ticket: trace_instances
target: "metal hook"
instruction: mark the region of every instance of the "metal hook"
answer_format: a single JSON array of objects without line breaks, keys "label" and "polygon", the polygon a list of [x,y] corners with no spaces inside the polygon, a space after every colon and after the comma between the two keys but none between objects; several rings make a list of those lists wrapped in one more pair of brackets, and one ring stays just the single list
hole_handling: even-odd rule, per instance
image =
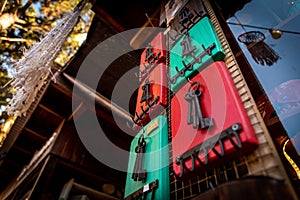
[{"label": "metal hook", "polygon": [[[232,125],[230,130],[228,130],[227,135],[227,136],[229,139],[231,143],[235,148],[240,149],[242,148],[242,146],[240,138],[238,134],[242,129],[241,125],[238,123]],[[236,138],[237,143],[233,140],[232,135]]]},{"label": "metal hook", "polygon": [[143,118],[145,118],[143,117],[147,114],[149,114],[149,109],[150,111],[149,107],[146,107],[145,111],[143,106],[139,107],[141,108],[142,112],[140,117]]},{"label": "metal hook", "polygon": [[137,117],[139,118],[135,120],[134,116],[135,117],[135,115],[137,115],[137,113],[135,113],[135,114],[133,117],[131,114],[130,117],[131,118],[133,123],[129,123],[128,120],[126,123],[127,127],[133,130],[134,130],[134,124],[139,125],[142,123],[137,121],[140,120],[138,115]]},{"label": "metal hook", "polygon": [[184,72],[183,70],[179,70],[177,66],[176,65],[175,69],[178,75],[182,77],[183,77],[185,73]]},{"label": "metal hook", "polygon": [[191,86],[193,83],[188,76],[187,78],[186,76],[186,79]]},{"label": "metal hook", "polygon": [[149,110],[152,109],[153,109],[157,106],[157,102],[159,98],[159,96],[158,96],[151,102],[153,103],[149,103],[147,100],[146,103],[148,106]]},{"label": "metal hook", "polygon": [[[207,165],[208,161],[208,152],[206,148],[202,148],[198,151],[200,152],[193,152],[198,156],[195,156],[196,160],[203,166]],[[204,163],[199,157],[199,156],[202,151],[205,156],[205,158]]]},{"label": "metal hook", "polygon": [[224,148],[223,144],[221,140],[218,140],[218,144],[219,142],[221,152],[218,152],[215,147],[214,145],[212,148],[212,150],[217,156],[222,157],[223,157],[225,153],[224,152]]},{"label": "metal hook", "polygon": [[176,158],[176,164],[178,165],[179,163],[180,167],[180,174],[178,175],[175,173],[176,176],[180,178],[183,176],[184,170],[183,161],[181,157],[180,156]]},{"label": "metal hook", "polygon": [[143,118],[144,117],[142,113],[142,115],[140,115],[136,112],[135,111],[135,115],[137,119],[132,120],[137,124],[138,124],[142,123],[137,121],[141,121]]}]

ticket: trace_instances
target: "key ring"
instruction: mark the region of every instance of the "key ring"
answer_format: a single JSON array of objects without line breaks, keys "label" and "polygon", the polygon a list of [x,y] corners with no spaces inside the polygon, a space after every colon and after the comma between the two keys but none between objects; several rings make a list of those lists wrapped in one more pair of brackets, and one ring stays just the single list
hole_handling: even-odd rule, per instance
[{"label": "key ring", "polygon": [[138,145],[145,146],[146,142],[144,138],[144,134],[143,134],[139,137],[138,141]]},{"label": "key ring", "polygon": [[[200,87],[200,82],[196,81],[192,83],[191,84],[188,90],[189,95],[190,94],[194,94],[198,96],[202,95],[201,94]],[[200,93],[195,93],[198,91]],[[195,89],[194,87],[195,85]]]}]

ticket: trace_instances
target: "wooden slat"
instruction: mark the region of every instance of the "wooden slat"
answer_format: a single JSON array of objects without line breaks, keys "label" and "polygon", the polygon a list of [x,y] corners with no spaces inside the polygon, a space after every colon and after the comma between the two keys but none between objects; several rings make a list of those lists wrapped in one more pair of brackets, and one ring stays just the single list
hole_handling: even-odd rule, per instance
[{"label": "wooden slat", "polygon": [[63,119],[64,117],[50,109],[46,106],[40,103],[38,106],[42,109],[51,114],[52,115],[53,115],[59,118]]},{"label": "wooden slat", "polygon": [[42,135],[41,135],[38,133],[26,127],[23,129],[30,134],[30,137],[36,137],[42,140],[46,141],[48,138]]},{"label": "wooden slat", "polygon": [[14,145],[13,148],[21,152],[29,155],[33,155],[33,152],[31,152],[23,148],[16,145]]}]

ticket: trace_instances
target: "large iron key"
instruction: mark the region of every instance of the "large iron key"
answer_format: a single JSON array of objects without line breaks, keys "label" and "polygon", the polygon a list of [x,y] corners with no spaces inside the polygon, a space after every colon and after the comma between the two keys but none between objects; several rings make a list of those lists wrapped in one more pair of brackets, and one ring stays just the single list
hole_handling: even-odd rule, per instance
[{"label": "large iron key", "polygon": [[132,176],[132,179],[135,181],[140,181],[146,179],[146,175],[147,173],[145,169],[143,169],[143,158],[145,151],[146,143],[143,135],[141,135],[138,141],[138,144],[136,148],[135,147],[135,151],[137,154],[135,164]]},{"label": "large iron key", "polygon": [[195,105],[198,118],[198,121],[199,119],[201,129],[205,129],[213,125],[213,121],[212,118],[207,118],[203,117],[203,113],[202,112],[200,103],[198,97],[202,96],[200,91],[194,91],[193,94],[193,100],[195,101]]}]

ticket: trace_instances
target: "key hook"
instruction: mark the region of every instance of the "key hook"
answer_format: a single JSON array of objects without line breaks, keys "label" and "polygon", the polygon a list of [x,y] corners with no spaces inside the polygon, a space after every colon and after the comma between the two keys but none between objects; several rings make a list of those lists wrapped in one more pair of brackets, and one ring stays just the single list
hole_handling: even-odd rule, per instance
[{"label": "key hook", "polygon": [[191,86],[193,84],[193,80],[192,82],[189,77],[186,77],[186,79]]}]

